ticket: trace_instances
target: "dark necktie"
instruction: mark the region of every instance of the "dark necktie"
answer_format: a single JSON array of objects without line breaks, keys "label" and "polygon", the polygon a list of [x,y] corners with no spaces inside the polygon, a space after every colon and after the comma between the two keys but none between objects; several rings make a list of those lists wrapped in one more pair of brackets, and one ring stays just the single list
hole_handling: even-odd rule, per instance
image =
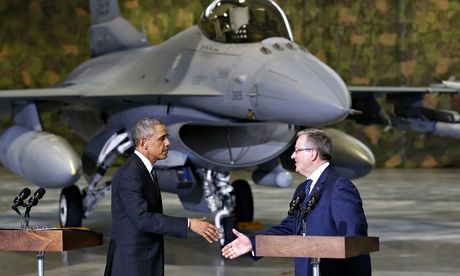
[{"label": "dark necktie", "polygon": [[312,181],[311,179],[307,179],[306,184],[305,190],[306,196],[307,198],[308,196],[309,195],[312,182]]},{"label": "dark necktie", "polygon": [[156,175],[156,173],[154,169],[152,169],[150,173],[151,176],[153,181],[153,188],[154,198],[158,199],[156,203],[161,213],[163,212],[162,205],[161,191],[160,190],[158,181]]},{"label": "dark necktie", "polygon": [[[312,180],[311,179],[307,179],[307,180],[305,183],[305,198],[301,205],[301,211],[299,216],[298,219],[301,220],[305,218],[304,216],[305,212],[304,214],[307,204],[309,195],[312,182]],[[306,223],[304,220],[304,223],[299,223],[299,227],[298,230],[299,232],[302,231],[302,233],[306,233]]]},{"label": "dark necktie", "polygon": [[311,179],[307,179],[305,189],[305,198],[303,202],[302,203],[301,207],[304,208],[305,208],[308,201],[308,197],[309,195],[312,182],[312,180]]},{"label": "dark necktie", "polygon": [[152,168],[152,171],[151,169],[150,174],[152,178],[153,182],[159,184],[157,182],[155,170]]}]

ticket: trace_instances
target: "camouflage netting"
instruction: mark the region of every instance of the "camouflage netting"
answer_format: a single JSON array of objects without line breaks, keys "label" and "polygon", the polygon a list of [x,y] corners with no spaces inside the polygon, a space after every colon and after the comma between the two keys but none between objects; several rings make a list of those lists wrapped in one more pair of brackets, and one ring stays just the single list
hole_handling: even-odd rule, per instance
[{"label": "camouflage netting", "polygon": [[[336,70],[349,85],[397,85],[424,86],[433,83],[435,79],[445,79],[457,73],[460,67],[460,44],[457,40],[460,36],[460,2],[444,0],[418,1],[401,0],[397,1],[381,0],[370,1],[364,0],[321,1],[279,0],[279,4],[288,16],[296,41]],[[89,57],[87,41],[87,30],[90,24],[89,5],[87,0],[60,1],[42,0],[0,1],[0,89],[40,88],[54,85],[62,81],[74,67]],[[443,138],[430,135],[392,129],[386,132],[379,126],[361,126],[347,120],[335,126],[351,134],[370,146],[376,157],[378,166],[393,167],[447,167],[460,165],[460,147],[455,147],[459,139]],[[134,0],[126,1],[120,0],[123,16],[137,28],[144,29],[153,44],[159,43],[196,23],[201,13],[211,1]],[[68,138],[81,152],[83,144],[56,120],[57,114],[45,114],[43,119],[45,127]],[[426,96],[425,103],[430,107],[460,110],[460,96]],[[0,122],[1,129],[8,122]]]}]

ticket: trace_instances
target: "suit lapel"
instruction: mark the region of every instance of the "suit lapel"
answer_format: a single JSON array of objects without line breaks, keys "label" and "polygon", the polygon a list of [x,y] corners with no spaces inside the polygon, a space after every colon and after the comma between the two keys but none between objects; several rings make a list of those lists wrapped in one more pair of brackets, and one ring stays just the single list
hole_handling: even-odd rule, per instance
[{"label": "suit lapel", "polygon": [[[306,197],[305,202],[303,205],[304,208],[307,201],[311,199],[311,197],[324,188],[322,187],[327,184],[326,182],[327,178],[332,170],[330,165],[323,172],[316,183],[309,195]],[[301,212],[298,212],[297,217],[297,221],[298,221],[296,229],[296,233],[299,234],[301,231],[302,224],[301,221],[301,216],[302,216]],[[299,185],[301,185],[301,189],[305,191],[306,181]]]},{"label": "suit lapel", "polygon": [[320,176],[318,180],[312,190],[308,197],[309,200],[314,194],[323,189],[323,187],[326,183],[327,178],[331,171],[332,170],[330,164],[323,172]]},{"label": "suit lapel", "polygon": [[152,212],[159,213],[163,213],[161,195],[159,185],[157,181],[154,181],[150,173],[145,166],[142,161],[138,156],[135,156],[136,163],[140,171],[144,189],[145,194],[149,207]]}]

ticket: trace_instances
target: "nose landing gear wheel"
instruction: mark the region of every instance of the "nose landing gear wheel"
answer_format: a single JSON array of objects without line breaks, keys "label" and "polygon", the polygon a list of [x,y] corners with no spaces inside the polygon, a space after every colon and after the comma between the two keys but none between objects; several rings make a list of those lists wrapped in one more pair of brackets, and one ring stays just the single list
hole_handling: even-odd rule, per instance
[{"label": "nose landing gear wheel", "polygon": [[59,202],[59,221],[61,227],[80,227],[82,224],[83,213],[82,200],[82,196],[78,187],[73,185],[66,188],[62,189]]},{"label": "nose landing gear wheel", "polygon": [[221,247],[223,247],[234,240],[237,237],[233,234],[232,229],[236,226],[235,222],[235,218],[232,216],[228,217],[223,218],[221,223],[223,231],[224,237],[224,243],[223,245],[221,241]]},{"label": "nose landing gear wheel", "polygon": [[233,189],[233,193],[235,197],[235,205],[233,214],[230,216],[222,218],[221,224],[223,231],[224,238],[223,240],[224,244],[223,245],[221,239],[221,245],[222,247],[231,242],[236,238],[232,231],[233,228],[237,228],[237,222],[252,222],[254,214],[253,199],[252,191],[249,184],[246,180],[236,180],[232,183]]},{"label": "nose landing gear wheel", "polygon": [[254,209],[253,196],[251,188],[249,184],[246,180],[235,180],[232,184],[233,188],[234,188],[233,192],[235,196],[235,208],[234,210],[235,214],[236,222],[252,222],[254,217]]}]

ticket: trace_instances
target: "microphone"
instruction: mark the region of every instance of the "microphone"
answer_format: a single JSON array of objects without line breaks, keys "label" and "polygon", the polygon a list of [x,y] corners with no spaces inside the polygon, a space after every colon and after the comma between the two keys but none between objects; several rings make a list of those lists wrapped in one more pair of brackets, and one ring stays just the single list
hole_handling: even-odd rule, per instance
[{"label": "microphone", "polygon": [[39,188],[34,194],[33,197],[29,198],[27,209],[28,207],[29,209],[33,206],[36,206],[39,200],[43,197],[46,192],[47,191],[43,188]]},{"label": "microphone", "polygon": [[293,199],[289,204],[290,208],[288,211],[288,215],[293,215],[295,211],[295,210],[299,209],[300,205],[304,200],[306,196],[306,193],[304,192]]},{"label": "microphone", "polygon": [[16,211],[19,215],[21,215],[17,207],[19,206],[23,206],[24,202],[25,199],[30,195],[31,191],[29,188],[24,188],[14,200],[13,202],[12,209]]}]

